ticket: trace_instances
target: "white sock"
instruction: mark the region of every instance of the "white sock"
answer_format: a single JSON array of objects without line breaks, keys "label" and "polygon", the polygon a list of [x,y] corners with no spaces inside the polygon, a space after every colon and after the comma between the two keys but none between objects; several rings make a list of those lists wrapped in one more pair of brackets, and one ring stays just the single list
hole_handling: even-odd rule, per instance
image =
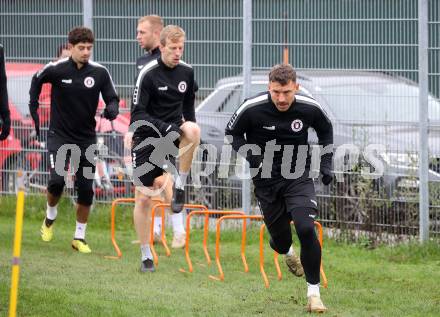
[{"label": "white sock", "polygon": [[187,172],[179,172],[179,174],[176,178],[175,185],[175,187],[180,189],[184,189],[185,185],[186,185],[187,177],[189,173]]},{"label": "white sock", "polygon": [[51,220],[55,220],[57,216],[57,205],[56,205],[52,207],[47,204],[46,217],[47,219]]},{"label": "white sock", "polygon": [[307,283],[307,297],[309,297],[313,295],[320,297],[320,284],[311,284]]},{"label": "white sock", "polygon": [[87,223],[79,223],[77,220],[76,222],[76,229],[74,237],[76,239],[85,239],[85,235],[86,231]]},{"label": "white sock", "polygon": [[183,214],[182,212],[180,213],[171,215],[172,225],[174,234],[184,234],[185,232],[185,230],[183,224]]},{"label": "white sock", "polygon": [[161,233],[162,217],[159,217],[155,216],[154,219],[154,234],[156,234],[160,235]]},{"label": "white sock", "polygon": [[291,256],[295,253],[294,252],[292,245],[291,245],[287,253],[286,252],[286,256]]},{"label": "white sock", "polygon": [[140,246],[141,254],[141,260],[144,261],[147,259],[151,259],[152,261],[153,257],[151,252],[150,245],[148,244],[144,245],[142,245]]}]

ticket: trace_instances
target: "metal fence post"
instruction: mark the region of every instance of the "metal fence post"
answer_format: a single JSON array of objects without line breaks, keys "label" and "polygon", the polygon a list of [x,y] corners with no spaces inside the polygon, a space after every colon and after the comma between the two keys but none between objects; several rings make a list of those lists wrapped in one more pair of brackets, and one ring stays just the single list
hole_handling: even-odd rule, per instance
[{"label": "metal fence post", "polygon": [[418,51],[419,55],[418,59],[419,67],[419,144],[420,159],[419,162],[420,166],[419,171],[420,189],[419,204],[419,238],[421,242],[427,242],[429,235],[429,196],[428,173],[428,124],[428,0],[420,0],[418,3],[418,35],[419,43]]},{"label": "metal fence post", "polygon": [[83,0],[83,24],[84,26],[93,30],[93,0]]},{"label": "metal fence post", "polygon": [[[246,98],[250,97],[251,85],[252,56],[252,0],[243,0],[243,82],[243,98]],[[249,214],[251,210],[251,183],[249,176],[244,178],[242,184],[242,206],[245,213]],[[245,166],[244,175],[250,175],[249,169],[249,165],[246,161]]]}]

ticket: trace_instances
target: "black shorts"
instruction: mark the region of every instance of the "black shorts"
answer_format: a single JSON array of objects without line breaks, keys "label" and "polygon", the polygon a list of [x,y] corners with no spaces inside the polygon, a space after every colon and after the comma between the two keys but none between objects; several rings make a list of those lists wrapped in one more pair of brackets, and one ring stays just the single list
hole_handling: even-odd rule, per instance
[{"label": "black shorts", "polygon": [[[84,144],[76,144],[68,141],[57,135],[53,131],[49,131],[47,141],[48,155],[50,175],[49,184],[55,182],[64,184],[64,177],[68,170],[75,171],[75,188],[79,184],[90,189],[93,185],[94,176],[96,164],[96,143]],[[90,146],[94,147],[88,151]]]},{"label": "black shorts", "polygon": [[282,179],[276,184],[269,186],[255,186],[255,194],[264,218],[264,221],[268,229],[282,218],[292,220],[291,214],[296,210],[305,208],[317,211],[317,201],[313,181],[313,180],[305,176],[301,178],[292,180],[286,179]]},{"label": "black shorts", "polygon": [[[176,157],[178,153],[173,153],[176,155],[168,155],[152,162],[151,158],[150,158],[155,148],[155,144],[146,144],[145,146],[138,148],[138,145],[146,138],[134,137],[133,139],[131,152],[132,156],[133,170],[133,182],[135,186],[143,186],[148,187],[153,186],[154,180],[165,172],[169,172],[171,173],[176,170]],[[179,140],[176,140],[174,143],[177,148],[179,147]]]}]

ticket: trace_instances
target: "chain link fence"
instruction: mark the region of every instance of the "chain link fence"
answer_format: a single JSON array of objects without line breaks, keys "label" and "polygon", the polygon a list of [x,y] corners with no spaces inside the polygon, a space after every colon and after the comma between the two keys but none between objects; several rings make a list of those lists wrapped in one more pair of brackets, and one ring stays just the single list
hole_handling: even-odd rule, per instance
[{"label": "chain link fence", "polygon": [[[385,239],[404,239],[418,235],[418,88],[418,8],[416,0],[370,1],[281,0],[275,1],[253,0],[252,5],[252,87],[252,93],[265,90],[267,85],[266,75],[271,66],[286,59],[299,71],[299,78],[320,102],[328,106],[335,120],[335,144],[339,147],[347,143],[354,144],[360,152],[358,159],[348,168],[344,164],[341,173],[344,182],[335,182],[326,189],[317,184],[322,222],[342,239],[361,239],[360,233],[373,242]],[[203,141],[217,149],[216,155],[208,155],[202,149],[196,157],[191,177],[200,183],[191,182],[186,191],[188,202],[203,203],[214,209],[240,209],[242,205],[242,180],[236,174],[243,170],[242,161],[233,156],[226,164],[222,159],[224,127],[230,115],[241,102],[243,53],[243,2],[236,0],[208,1],[199,0],[151,1],[136,0],[125,3],[116,0],[98,1],[69,0],[15,1],[2,1],[0,12],[0,42],[5,46],[10,104],[12,111],[13,132],[7,143],[0,144],[1,195],[15,192],[15,174],[18,169],[26,169],[29,192],[43,194],[48,180],[47,157],[44,140],[49,116],[50,87],[43,88],[41,99],[43,142],[36,142],[27,104],[31,76],[47,62],[55,60],[59,46],[66,43],[68,30],[83,23],[85,3],[93,8],[91,25],[96,37],[93,59],[108,67],[122,100],[120,124],[114,129],[97,115],[98,141],[109,149],[99,158],[95,184],[96,201],[110,201],[117,197],[127,197],[133,195],[133,187],[128,176],[130,157],[122,141],[129,119],[129,103],[136,74],[135,60],[143,54],[135,39],[137,19],[146,14],[160,14],[167,24],[179,24],[187,33],[184,60],[192,65],[200,88],[197,98],[197,119],[202,129]],[[429,113],[430,189],[430,235],[440,235],[439,185],[440,165],[440,3],[432,0],[428,2],[429,68]],[[386,147],[380,158],[385,166],[384,176],[372,180],[364,177],[363,168],[370,168],[364,157],[365,146],[379,142]],[[72,174],[66,176],[67,194],[74,197]],[[219,177],[219,170],[228,172],[226,177]],[[207,176],[199,171],[214,171]],[[258,209],[252,197],[254,213]]]}]

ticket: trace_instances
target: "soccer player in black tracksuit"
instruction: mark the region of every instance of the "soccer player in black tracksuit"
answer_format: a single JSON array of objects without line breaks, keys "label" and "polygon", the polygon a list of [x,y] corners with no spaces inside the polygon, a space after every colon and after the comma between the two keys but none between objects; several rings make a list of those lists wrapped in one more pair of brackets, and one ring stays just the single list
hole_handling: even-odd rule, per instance
[{"label": "soccer player in black tracksuit", "polygon": [[[109,120],[114,120],[118,114],[118,107],[119,99],[110,75],[105,67],[97,63],[89,61],[93,46],[94,38],[92,30],[82,27],[76,27],[69,32],[68,39],[71,50],[71,57],[47,64],[44,68],[35,74],[31,82],[29,109],[34,122],[38,137],[39,131],[38,101],[42,85],[46,83],[52,83],[51,98],[50,119],[47,143],[50,162],[50,177],[47,188],[47,206],[46,217],[41,228],[41,236],[43,241],[51,241],[53,236],[53,223],[57,215],[57,204],[62,194],[65,183],[64,176],[70,156],[72,160],[71,169],[75,171],[75,188],[77,192],[77,216],[76,229],[72,243],[72,247],[82,253],[91,253],[90,248],[85,240],[85,234],[88,216],[93,200],[93,180],[95,169],[94,155],[96,147],[95,117],[100,95],[101,93],[106,104],[103,116]],[[65,148],[70,148],[66,153]]]},{"label": "soccer player in black tracksuit", "polygon": [[10,132],[10,114],[8,102],[7,85],[7,81],[5,69],[5,63],[3,46],[0,43],[0,130],[1,128],[0,137],[0,141],[5,140],[8,136]]},{"label": "soccer player in black tracksuit", "polygon": [[[136,62],[136,67],[137,75],[144,66],[150,62],[160,57],[161,53],[159,48],[160,42],[160,34],[163,28],[164,23],[161,17],[156,15],[149,15],[140,18],[138,21],[136,39],[140,47],[145,50],[145,54],[138,58]],[[173,237],[171,247],[176,249],[185,247],[186,234],[183,223],[183,213],[171,213],[170,215],[173,232]],[[171,203],[173,192],[173,179],[169,173],[164,173],[163,175],[158,177],[157,183],[164,184],[164,189],[161,194],[153,199],[162,199],[166,203]],[[161,242],[161,224],[162,219],[160,215],[156,215],[154,221],[154,242]],[[131,148],[132,133],[128,132],[124,139],[127,148]],[[175,165],[175,161],[171,156],[172,164]]]},{"label": "soccer player in black tracksuit", "polygon": [[137,74],[139,74],[140,70],[147,64],[153,60],[157,59],[160,55],[159,42],[160,44],[160,34],[162,30],[164,25],[163,21],[161,17],[156,15],[151,15],[142,17],[138,20],[137,33],[136,39],[140,47],[145,50],[145,54],[137,59],[136,64]]},{"label": "soccer player in black tracksuit", "polygon": [[[310,97],[295,95],[299,87],[296,81],[296,73],[290,65],[275,65],[269,75],[269,91],[248,99],[239,107],[230,120],[226,128],[226,137],[231,138],[232,147],[249,161],[252,172],[258,172],[253,178],[255,193],[264,217],[264,221],[271,236],[270,243],[271,247],[280,254],[286,254],[285,259],[290,271],[299,277],[305,272],[308,289],[308,310],[318,312],[327,310],[320,299],[319,287],[320,277],[321,249],[314,228],[314,219],[317,214],[317,203],[313,181],[309,176],[311,159],[308,150],[308,127],[316,129],[320,145],[331,147],[329,153],[322,156],[320,168],[323,184],[328,185],[331,181],[333,131],[331,122],[317,102]],[[290,222],[292,219],[301,245],[301,264],[293,251]],[[251,152],[244,149],[250,146],[254,148]]]},{"label": "soccer player in black tracksuit", "polygon": [[136,187],[135,194],[134,221],[136,231],[140,241],[141,255],[141,272],[154,271],[154,267],[149,242],[152,198],[159,193],[150,189],[162,189],[167,185],[162,183],[160,177],[164,172],[163,167],[167,155],[177,156],[177,146],[187,149],[179,157],[179,172],[176,178],[171,206],[175,213],[181,212],[184,202],[184,188],[191,165],[194,152],[200,141],[200,129],[195,121],[194,98],[195,100],[194,75],[192,67],[180,60],[183,53],[185,34],[179,26],[169,25],[163,29],[160,35],[160,46],[161,56],[144,66],[140,72],[134,89],[131,112],[131,124],[130,129],[134,131],[132,144],[133,180]]}]

